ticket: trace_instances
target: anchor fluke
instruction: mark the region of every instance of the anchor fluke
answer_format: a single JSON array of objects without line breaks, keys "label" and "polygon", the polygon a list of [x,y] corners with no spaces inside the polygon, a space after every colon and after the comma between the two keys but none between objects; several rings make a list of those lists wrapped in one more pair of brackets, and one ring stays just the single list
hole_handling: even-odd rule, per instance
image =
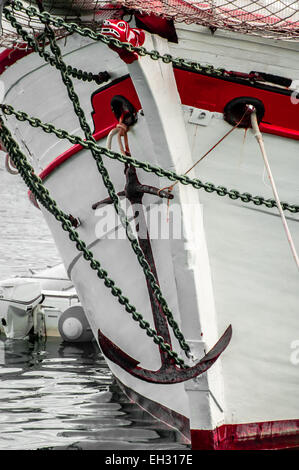
[{"label": "anchor fluke", "polygon": [[103,353],[106,357],[132,375],[142,380],[153,383],[162,384],[168,384],[184,382],[201,374],[208,370],[215,362],[228,345],[232,336],[232,328],[230,324],[222,336],[209,352],[194,366],[184,369],[177,367],[171,358],[163,360],[160,369],[155,371],[144,369],[138,366],[139,362],[127,354],[108,338],[98,329],[98,337],[100,346]]},{"label": "anchor fluke", "polygon": [[[134,368],[140,363],[127,354],[108,338],[98,329],[98,337],[100,346],[103,353],[107,358],[114,362],[121,367],[127,370],[127,368]],[[117,357],[117,362],[116,360]]]}]

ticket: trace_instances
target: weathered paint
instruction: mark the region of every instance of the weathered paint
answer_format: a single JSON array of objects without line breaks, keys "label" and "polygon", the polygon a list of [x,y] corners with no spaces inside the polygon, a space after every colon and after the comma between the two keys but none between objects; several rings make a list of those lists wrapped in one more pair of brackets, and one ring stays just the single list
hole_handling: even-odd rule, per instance
[{"label": "weathered paint", "polygon": [[235,424],[225,424],[214,430],[191,430],[192,450],[274,450],[299,447],[299,420],[283,420],[281,421]]}]

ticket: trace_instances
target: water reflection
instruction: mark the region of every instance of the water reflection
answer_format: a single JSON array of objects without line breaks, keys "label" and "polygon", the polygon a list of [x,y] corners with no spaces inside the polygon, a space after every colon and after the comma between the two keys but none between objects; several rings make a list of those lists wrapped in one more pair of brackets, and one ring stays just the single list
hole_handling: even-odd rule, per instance
[{"label": "water reflection", "polygon": [[12,341],[0,336],[0,449],[102,449],[107,450],[136,449],[187,449],[179,434],[169,429],[163,424],[156,421],[127,399],[113,380],[110,372],[95,342],[80,344],[63,343],[60,338],[51,338],[37,342],[26,340]]},{"label": "water reflection", "polygon": [[48,265],[52,265],[62,262],[49,230],[40,211],[35,208],[29,201],[27,193],[28,190],[20,176],[14,176],[5,171],[4,159],[5,153],[0,151],[0,233],[0,280],[5,279],[15,275],[28,275],[28,268],[39,270],[45,269]]},{"label": "water reflection", "polygon": [[[24,340],[12,341],[0,336],[0,449],[38,449],[42,448],[65,449],[185,449],[186,445],[180,442],[181,436],[153,419],[125,397],[114,382],[107,366],[95,343],[70,345],[54,338],[34,343]],[[60,258],[50,233],[40,212],[31,205],[27,196],[27,189],[19,176],[13,176],[4,171],[4,154],[0,151],[0,195],[1,199],[0,216],[0,280],[16,275],[28,274],[28,267],[39,270],[59,262]]]}]

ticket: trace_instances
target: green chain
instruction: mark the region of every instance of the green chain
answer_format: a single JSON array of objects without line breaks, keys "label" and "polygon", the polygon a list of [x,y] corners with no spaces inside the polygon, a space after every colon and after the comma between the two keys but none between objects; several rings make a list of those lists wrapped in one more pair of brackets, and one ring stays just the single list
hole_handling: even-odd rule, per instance
[{"label": "green chain", "polygon": [[111,290],[112,295],[118,299],[118,301],[131,316],[134,320],[138,322],[141,328],[145,330],[147,335],[152,338],[155,343],[174,360],[177,365],[183,368],[188,367],[175,351],[172,350],[170,345],[163,340],[165,339],[158,335],[154,329],[150,328],[150,324],[144,320],[142,315],[136,311],[136,307],[130,303],[128,298],[123,295],[121,289],[117,287],[114,280],[109,277],[107,271],[102,268],[100,262],[94,259],[92,251],[87,248],[85,242],[81,240],[78,233],[73,227],[68,217],[63,211],[58,208],[56,201],[51,198],[49,192],[44,186],[42,181],[35,173],[33,168],[29,163],[26,157],[21,151],[4,122],[0,117],[0,135],[4,146],[12,158],[13,162],[27,186],[39,202],[61,223],[63,230],[68,232],[70,240],[75,243],[78,250],[83,253],[83,258],[90,263],[91,268],[97,272],[97,276],[104,281],[105,286]]},{"label": "green chain", "polygon": [[[30,17],[37,16],[45,25],[43,45],[39,45],[37,41],[30,36],[17,21],[9,9],[4,8],[4,13],[7,19],[28,44],[32,48],[51,65],[56,67],[60,72],[82,129],[85,134],[85,141],[62,130],[57,130],[52,124],[43,124],[38,118],[29,118],[25,113],[15,112],[12,107],[3,104],[2,109],[5,114],[13,114],[20,120],[26,120],[34,127],[41,127],[46,132],[52,132],[60,138],[66,138],[73,143],[78,143],[90,150],[97,164],[98,169],[123,226],[126,230],[127,236],[149,283],[166,316],[167,320],[186,355],[190,354],[190,348],[176,323],[157,282],[131,229],[129,222],[120,206],[118,197],[102,159],[102,155],[125,162],[149,172],[153,172],[159,176],[165,176],[172,181],[179,181],[183,184],[189,184],[198,189],[202,188],[209,192],[215,192],[221,196],[227,195],[232,199],[240,199],[244,202],[252,202],[257,205],[265,204],[267,208],[276,206],[276,202],[270,199],[266,200],[259,196],[254,197],[248,193],[240,193],[235,190],[228,190],[224,187],[202,182],[196,179],[192,180],[185,175],[180,176],[170,171],[127,157],[97,146],[80,104],[79,99],[74,90],[70,75],[77,78],[90,81],[95,79],[94,75],[65,65],[53,31],[50,29],[50,25],[64,28],[71,33],[76,32],[86,37],[120,48],[124,48],[130,52],[137,52],[140,56],[148,55],[154,60],[160,59],[164,62],[209,74],[223,75],[223,69],[215,69],[211,66],[203,66],[197,63],[175,58],[169,55],[162,55],[157,51],[148,51],[142,47],[134,47],[128,43],[124,43],[112,38],[108,38],[100,33],[95,33],[87,28],[81,28],[74,23],[66,23],[61,18],[56,19],[47,13],[39,13],[34,7],[25,8],[21,3],[16,1],[10,6],[15,10],[24,12]],[[1,133],[5,145],[22,177],[34,195],[61,223],[63,229],[68,231],[70,239],[75,242],[78,250],[83,252],[84,258],[90,262],[91,268],[97,270],[98,276],[104,280],[105,284],[118,299],[125,308],[155,342],[181,367],[187,367],[184,362],[171,348],[150,326],[122,294],[120,289],[116,287],[114,282],[102,268],[99,262],[94,259],[92,253],[80,239],[78,234],[72,227],[68,216],[58,209],[56,203],[49,195],[41,180],[36,175],[3,123]],[[283,208],[292,212],[298,212],[299,206],[282,203]],[[44,50],[45,37],[49,39],[50,47],[54,57]]]},{"label": "green chain", "polygon": [[[178,340],[181,347],[187,355],[190,353],[190,348],[181,332],[177,323],[174,319],[165,299],[162,294],[160,287],[146,259],[137,239],[134,235],[129,222],[123,210],[120,205],[120,202],[108,172],[104,165],[102,157],[95,154],[94,150],[90,148],[91,153],[96,161],[98,169],[102,177],[103,182],[113,203],[116,212],[120,218],[122,225],[126,231],[127,237],[136,256],[153,291],[156,298],[160,304],[170,326],[173,330],[175,336]],[[86,139],[96,142],[93,137],[91,130],[86,120],[84,112],[80,105],[79,97],[74,90],[72,82],[67,73],[67,69],[63,61],[60,49],[56,41],[55,36],[52,30],[48,27],[47,34],[50,41],[50,46],[56,60],[56,66],[60,71],[63,82],[66,86],[69,96],[73,104],[75,113],[78,117],[81,127],[85,134]]]},{"label": "green chain", "polygon": [[[175,65],[185,66],[191,69],[208,73],[212,73],[223,74],[224,70],[220,69],[216,70],[211,66],[204,67],[197,63],[185,61],[184,59],[174,59],[168,55],[161,56],[158,51],[147,51],[141,47],[134,47],[128,43],[124,43],[112,38],[108,38],[100,33],[96,33],[88,28],[80,28],[76,23],[66,23],[60,18],[55,18],[46,12],[40,13],[33,7],[24,8],[21,2],[15,1],[12,6],[15,10],[24,12],[30,17],[37,16],[45,23],[49,22],[55,26],[60,27],[64,26],[69,32],[76,32],[84,36],[88,36],[95,40],[99,39],[106,44],[111,44],[115,46],[139,53],[139,55],[149,55],[153,58],[161,59],[165,62],[171,62]],[[240,200],[245,203],[252,203],[255,205],[263,205],[269,208],[277,207],[275,199],[267,199],[261,196],[254,196],[247,192],[241,193],[237,190],[233,189],[230,190],[223,186],[217,186],[212,183],[203,183],[198,179],[192,179],[185,175],[177,175],[170,171],[157,167],[152,166],[148,163],[135,161],[133,164],[133,159],[129,161],[137,168],[142,168],[148,172],[152,172],[159,176],[164,176],[173,181],[179,181],[184,185],[190,184],[196,189],[203,189],[207,192],[212,193],[216,192],[220,196],[227,196],[233,200]],[[25,41],[31,43],[35,50],[47,60],[49,54],[39,48],[35,42],[21,27],[7,8],[4,8],[4,13],[6,17],[22,36]],[[129,162],[123,156],[102,148],[100,153],[123,162]],[[299,209],[298,205],[282,202],[282,208],[292,213],[297,213]],[[64,136],[58,138],[67,138],[71,141],[70,136],[65,135],[65,131],[62,131]],[[96,145],[94,150],[99,151]],[[79,143],[84,146],[82,142],[77,142]]]},{"label": "green chain", "polygon": [[[5,115],[14,115],[21,122],[26,121],[34,128],[40,127],[46,133],[52,133],[60,139],[66,139],[74,145],[78,144],[87,149],[93,149],[96,155],[104,155],[111,159],[116,160],[122,163],[130,164],[136,168],[141,169],[148,173],[153,173],[160,177],[165,177],[173,182],[177,181],[185,185],[190,185],[197,189],[203,189],[209,193],[215,193],[221,197],[226,196],[233,200],[240,200],[245,203],[252,203],[259,206],[263,205],[269,208],[277,207],[275,199],[267,199],[261,196],[254,196],[247,192],[242,193],[234,189],[230,190],[223,186],[217,186],[210,182],[203,183],[200,179],[192,179],[186,175],[179,175],[170,170],[166,170],[160,167],[152,165],[148,162],[143,162],[132,157],[128,157],[100,146],[92,140],[85,140],[78,136],[69,134],[66,130],[60,129],[56,129],[53,124],[43,123],[39,118],[29,117],[27,113],[15,110],[12,106],[4,104],[0,106]],[[283,210],[288,211],[294,214],[299,212],[299,205],[281,202]]]},{"label": "green chain", "polygon": [[[11,24],[17,31],[18,33],[29,46],[33,50],[39,54],[44,60],[52,66],[56,66],[56,62],[54,57],[48,52],[44,50],[45,44],[45,39],[44,34],[35,39],[30,36],[16,20],[14,16],[13,16],[8,10],[4,12],[7,19]],[[95,74],[78,69],[69,65],[67,67],[67,73],[73,77],[79,80],[91,82],[94,81],[98,86],[106,82],[111,78],[110,74],[106,71]],[[41,43],[41,36],[44,39]]]},{"label": "green chain", "polygon": [[[129,239],[132,248],[137,257],[138,261],[144,272],[145,276],[151,287],[157,300],[158,300],[170,326],[173,330],[175,336],[178,340],[181,347],[189,358],[190,352],[190,348],[185,339],[167,304],[155,277],[152,272],[150,267],[138,242],[134,235],[128,220],[120,205],[118,197],[111,181],[107,170],[104,165],[101,155],[96,155],[93,149],[89,148],[97,164],[98,169],[102,177],[104,184],[107,189],[116,211],[120,218],[122,224],[126,231],[127,238]],[[67,89],[69,97],[73,104],[75,112],[79,120],[81,127],[85,134],[86,139],[94,141],[91,130],[86,120],[84,112],[80,105],[79,99],[75,91],[71,80],[67,72],[67,67],[63,61],[60,49],[56,42],[55,35],[46,22],[44,36],[49,39],[51,51],[54,55],[55,62],[53,64],[61,73],[62,80]],[[24,40],[28,42],[30,36],[14,18],[7,14],[7,19],[12,19],[11,23],[22,36]],[[38,53],[41,57],[45,57],[45,51],[36,44]],[[47,52],[46,56],[49,57]]]},{"label": "green chain", "polygon": [[[88,37],[96,41],[100,41],[107,45],[109,45],[132,52],[136,52],[140,56],[148,56],[154,60],[161,60],[165,63],[171,63],[175,66],[182,67],[199,72],[203,72],[207,74],[211,74],[219,76],[223,76],[225,72],[224,69],[216,68],[211,65],[203,65],[197,62],[192,62],[182,58],[176,58],[168,54],[161,55],[157,50],[150,51],[141,46],[134,46],[129,43],[119,41],[118,39],[108,37],[99,32],[92,31],[90,28],[82,28],[74,22],[67,23],[61,18],[55,17],[46,12],[39,12],[35,7],[24,7],[22,3],[18,1],[14,1],[10,6],[13,10],[25,13],[29,18],[36,17],[44,24],[50,24],[58,28],[63,28],[70,33],[77,33],[84,37]],[[10,14],[10,10],[6,7],[2,10],[9,22],[10,20],[6,14]]]},{"label": "green chain", "polygon": [[106,71],[102,72],[100,72],[97,74],[92,74],[94,73],[84,71],[80,69],[74,68],[76,67],[67,66],[67,73],[73,77],[83,81],[86,82],[90,82],[94,81],[97,85],[100,85],[106,82],[111,78],[110,74]]}]

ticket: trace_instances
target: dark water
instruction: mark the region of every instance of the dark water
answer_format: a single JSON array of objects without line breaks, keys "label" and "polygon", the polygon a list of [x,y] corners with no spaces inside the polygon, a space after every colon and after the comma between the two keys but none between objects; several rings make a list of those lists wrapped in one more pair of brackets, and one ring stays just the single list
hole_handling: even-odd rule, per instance
[{"label": "dark water", "polygon": [[0,337],[0,450],[35,449],[51,449],[116,450],[129,449],[136,450],[143,449],[166,450],[176,449],[187,450],[188,446],[182,443],[180,435],[150,417],[135,404],[130,402],[115,383],[105,362],[95,343],[77,344],[64,343],[60,338],[52,338],[38,342],[6,340],[4,336]]},{"label": "dark water", "polygon": [[[110,450],[133,449],[187,449],[186,445],[180,442],[180,435],[170,430],[146,414],[136,405],[129,402],[112,379],[110,372],[96,344],[77,344],[63,343],[61,339],[49,338],[45,341],[32,343],[27,340],[6,340],[4,336],[0,336],[0,449],[98,449]],[[40,212],[30,204],[27,195],[27,189],[19,176],[12,176],[4,170],[4,154],[0,151],[0,280],[13,276],[28,274],[29,269],[40,270],[60,262],[60,258],[48,229]]]}]

